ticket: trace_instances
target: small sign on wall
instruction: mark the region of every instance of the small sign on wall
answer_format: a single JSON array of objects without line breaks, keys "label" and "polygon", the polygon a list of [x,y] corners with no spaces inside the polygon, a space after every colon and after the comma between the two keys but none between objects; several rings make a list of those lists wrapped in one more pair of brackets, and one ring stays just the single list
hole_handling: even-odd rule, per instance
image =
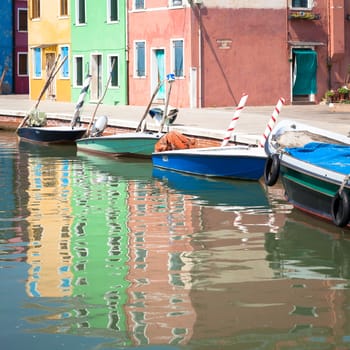
[{"label": "small sign on wall", "polygon": [[218,39],[216,40],[217,46],[220,49],[230,49],[232,45],[232,40],[230,39]]}]

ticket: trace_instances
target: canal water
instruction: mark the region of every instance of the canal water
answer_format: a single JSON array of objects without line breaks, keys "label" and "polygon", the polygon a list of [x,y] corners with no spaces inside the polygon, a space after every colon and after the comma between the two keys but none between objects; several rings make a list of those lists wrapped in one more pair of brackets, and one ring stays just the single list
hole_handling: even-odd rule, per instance
[{"label": "canal water", "polygon": [[227,349],[250,350],[293,349],[350,349],[350,233],[296,211],[284,200],[282,187],[265,188],[261,183],[206,179],[153,169],[150,160],[117,160],[83,154],[70,146],[40,146],[16,141],[14,133],[0,132],[0,343],[3,350],[85,349]]}]

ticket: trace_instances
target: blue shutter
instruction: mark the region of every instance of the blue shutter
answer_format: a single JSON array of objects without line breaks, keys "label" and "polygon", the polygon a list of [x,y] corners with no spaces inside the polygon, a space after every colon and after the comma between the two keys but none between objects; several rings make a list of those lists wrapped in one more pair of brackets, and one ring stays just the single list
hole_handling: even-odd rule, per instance
[{"label": "blue shutter", "polygon": [[63,60],[66,56],[67,58],[62,67],[62,77],[67,78],[69,77],[69,67],[68,50],[69,50],[68,47],[64,46],[66,47],[61,47],[61,55]]},{"label": "blue shutter", "polygon": [[137,44],[136,42],[137,58],[137,76],[145,76],[145,43],[143,42],[138,42]]},{"label": "blue shutter", "polygon": [[41,49],[39,48],[35,48],[34,51],[34,73],[35,77],[41,77]]}]

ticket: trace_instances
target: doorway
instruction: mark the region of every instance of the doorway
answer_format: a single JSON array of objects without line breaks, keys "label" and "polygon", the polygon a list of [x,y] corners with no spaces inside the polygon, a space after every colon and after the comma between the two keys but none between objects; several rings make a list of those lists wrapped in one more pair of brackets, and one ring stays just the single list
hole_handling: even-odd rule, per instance
[{"label": "doorway", "polygon": [[[50,53],[46,53],[45,57],[46,59],[46,79],[47,79],[55,68],[55,63],[56,57],[55,53],[51,52]],[[54,77],[50,84],[48,86],[46,94],[46,99],[51,100],[55,100],[56,98],[56,77]]]},{"label": "doorway", "polygon": [[[151,88],[152,92],[153,92],[159,83],[165,79],[165,50],[163,49],[154,49],[152,52],[152,75]],[[166,83],[164,83],[160,88],[155,98],[158,102],[160,102],[164,103],[165,99],[166,91]]]},{"label": "doorway", "polygon": [[102,55],[100,54],[95,54],[91,56],[91,74],[92,76],[90,85],[91,93],[91,100],[98,101],[102,95]]},{"label": "doorway", "polygon": [[317,54],[315,50],[309,49],[292,49],[292,94],[293,102],[315,102],[315,95],[317,92]]}]

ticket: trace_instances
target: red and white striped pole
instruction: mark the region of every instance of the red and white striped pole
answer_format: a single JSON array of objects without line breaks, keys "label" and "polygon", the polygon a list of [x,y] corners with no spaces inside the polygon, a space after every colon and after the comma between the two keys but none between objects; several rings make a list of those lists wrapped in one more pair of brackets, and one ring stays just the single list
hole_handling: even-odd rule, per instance
[{"label": "red and white striped pole", "polygon": [[281,97],[276,105],[274,110],[263,134],[259,142],[259,146],[263,148],[265,143],[277,120],[277,118],[282,108],[283,104],[285,104],[285,99],[282,97]]},{"label": "red and white striped pole", "polygon": [[246,103],[248,96],[247,94],[243,93],[243,94],[239,103],[235,110],[234,116],[233,117],[230,123],[222,142],[221,147],[223,147],[227,145],[231,137],[234,130],[236,124],[239,118],[239,116]]}]

